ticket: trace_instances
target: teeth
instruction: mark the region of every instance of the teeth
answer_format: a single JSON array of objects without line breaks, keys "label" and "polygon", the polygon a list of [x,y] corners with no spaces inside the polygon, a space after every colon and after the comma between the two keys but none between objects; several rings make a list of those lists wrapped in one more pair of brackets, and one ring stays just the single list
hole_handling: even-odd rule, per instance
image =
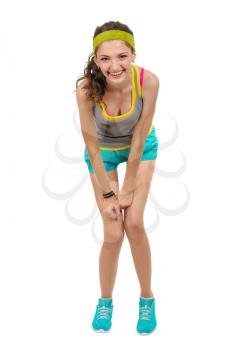
[{"label": "teeth", "polygon": [[116,76],[117,76],[121,75],[122,71],[118,73],[111,73],[111,75]]}]

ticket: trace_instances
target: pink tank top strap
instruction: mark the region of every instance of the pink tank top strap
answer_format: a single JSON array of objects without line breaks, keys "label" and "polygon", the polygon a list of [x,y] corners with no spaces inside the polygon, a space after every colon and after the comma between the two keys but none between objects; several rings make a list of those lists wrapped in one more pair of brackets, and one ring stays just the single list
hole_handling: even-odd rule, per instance
[{"label": "pink tank top strap", "polygon": [[141,68],[140,75],[140,85],[142,88],[142,84],[144,75],[144,68]]}]

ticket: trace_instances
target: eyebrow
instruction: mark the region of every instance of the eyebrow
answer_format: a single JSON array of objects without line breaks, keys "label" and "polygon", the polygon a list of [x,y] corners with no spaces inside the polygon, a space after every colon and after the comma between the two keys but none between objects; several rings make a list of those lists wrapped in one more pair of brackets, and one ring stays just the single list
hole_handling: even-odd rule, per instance
[{"label": "eyebrow", "polygon": [[[128,55],[128,52],[123,52],[117,55],[121,55],[127,53]],[[102,56],[107,57],[111,57],[107,55],[100,55],[100,58]]]}]

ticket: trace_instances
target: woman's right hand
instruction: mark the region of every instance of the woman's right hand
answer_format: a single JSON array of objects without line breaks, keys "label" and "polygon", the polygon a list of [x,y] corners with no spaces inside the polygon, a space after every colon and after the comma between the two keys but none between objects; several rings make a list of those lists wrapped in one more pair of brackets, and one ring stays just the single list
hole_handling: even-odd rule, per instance
[{"label": "woman's right hand", "polygon": [[108,217],[111,219],[116,220],[118,220],[121,214],[121,211],[118,199],[114,196],[106,198],[103,198],[103,211],[106,215]]}]

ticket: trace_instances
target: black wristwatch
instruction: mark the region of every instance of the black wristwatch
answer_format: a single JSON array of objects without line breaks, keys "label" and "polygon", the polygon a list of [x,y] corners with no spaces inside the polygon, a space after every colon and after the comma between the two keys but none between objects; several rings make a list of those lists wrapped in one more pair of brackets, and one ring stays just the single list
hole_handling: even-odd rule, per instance
[{"label": "black wristwatch", "polygon": [[104,198],[108,198],[114,196],[117,198],[116,193],[115,195],[114,191],[109,191],[111,192],[103,192],[103,196]]}]

